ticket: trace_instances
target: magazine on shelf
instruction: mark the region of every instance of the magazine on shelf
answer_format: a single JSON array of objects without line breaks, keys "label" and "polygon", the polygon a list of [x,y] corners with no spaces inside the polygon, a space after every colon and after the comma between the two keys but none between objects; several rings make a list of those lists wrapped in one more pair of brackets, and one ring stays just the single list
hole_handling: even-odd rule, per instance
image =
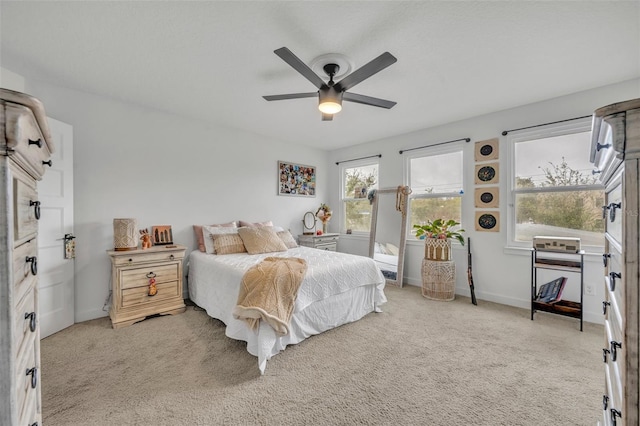
[{"label": "magazine on shelf", "polygon": [[537,297],[536,296],[536,301],[546,303],[552,303],[557,302],[561,300],[562,293],[567,279],[566,277],[560,277],[551,281],[540,286]]}]

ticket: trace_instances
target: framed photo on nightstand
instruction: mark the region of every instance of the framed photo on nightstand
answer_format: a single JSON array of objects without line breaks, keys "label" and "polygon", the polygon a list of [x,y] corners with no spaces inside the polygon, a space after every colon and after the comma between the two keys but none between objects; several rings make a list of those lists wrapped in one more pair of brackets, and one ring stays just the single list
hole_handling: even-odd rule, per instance
[{"label": "framed photo on nightstand", "polygon": [[164,245],[173,244],[173,238],[171,226],[167,225],[162,225],[158,226],[152,226],[152,232],[151,236],[154,247],[156,245]]}]

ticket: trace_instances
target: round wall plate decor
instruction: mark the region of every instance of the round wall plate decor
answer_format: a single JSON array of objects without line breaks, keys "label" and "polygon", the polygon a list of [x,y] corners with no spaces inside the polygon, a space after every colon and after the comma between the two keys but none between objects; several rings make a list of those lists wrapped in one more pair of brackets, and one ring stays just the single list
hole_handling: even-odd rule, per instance
[{"label": "round wall plate decor", "polygon": [[475,142],[475,161],[480,162],[492,160],[497,160],[499,157],[499,139],[497,138],[487,140]]},{"label": "round wall plate decor", "polygon": [[494,163],[480,164],[475,165],[475,184],[478,185],[491,184],[495,184],[499,182],[499,163],[495,162]]},{"label": "round wall plate decor", "polygon": [[476,211],[475,228],[476,231],[493,232],[499,232],[499,211]]},{"label": "round wall plate decor", "polygon": [[499,208],[499,187],[481,187],[475,189],[475,207],[484,208]]}]

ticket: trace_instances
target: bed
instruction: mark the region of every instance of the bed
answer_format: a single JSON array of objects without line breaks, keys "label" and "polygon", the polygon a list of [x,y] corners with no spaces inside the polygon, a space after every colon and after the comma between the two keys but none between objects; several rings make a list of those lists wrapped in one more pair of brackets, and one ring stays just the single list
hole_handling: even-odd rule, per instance
[{"label": "bed", "polygon": [[[247,351],[258,358],[258,365],[261,375],[265,372],[267,361],[291,344],[296,344],[311,336],[360,319],[371,312],[381,312],[380,307],[386,300],[384,292],[385,279],[373,260],[366,257],[299,246],[285,251],[250,255],[246,253],[220,255],[210,254],[196,250],[192,251],[189,257],[189,269],[188,286],[190,299],[197,305],[205,310],[209,316],[221,320],[226,326],[225,334],[230,338],[247,342]],[[244,321],[234,318],[232,311],[236,304],[241,281],[246,271],[266,258],[272,256],[303,258],[307,263],[307,271],[298,291],[288,335],[279,335],[266,322],[261,321],[257,331],[252,331]]]}]

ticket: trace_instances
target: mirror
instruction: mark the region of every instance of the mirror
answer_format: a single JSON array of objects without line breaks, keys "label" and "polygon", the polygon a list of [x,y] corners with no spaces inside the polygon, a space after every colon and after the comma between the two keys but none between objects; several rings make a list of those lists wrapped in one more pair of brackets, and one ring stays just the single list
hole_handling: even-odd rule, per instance
[{"label": "mirror", "polygon": [[303,224],[303,235],[312,235],[315,233],[316,219],[317,221],[315,214],[310,211],[305,213],[302,220]]},{"label": "mirror", "polygon": [[372,195],[372,209],[369,251],[369,257],[373,258],[381,270],[386,279],[386,283],[401,287],[403,286],[403,276],[404,256],[407,227],[407,219],[408,197],[411,192],[410,186],[400,186],[396,188],[377,189]]}]

